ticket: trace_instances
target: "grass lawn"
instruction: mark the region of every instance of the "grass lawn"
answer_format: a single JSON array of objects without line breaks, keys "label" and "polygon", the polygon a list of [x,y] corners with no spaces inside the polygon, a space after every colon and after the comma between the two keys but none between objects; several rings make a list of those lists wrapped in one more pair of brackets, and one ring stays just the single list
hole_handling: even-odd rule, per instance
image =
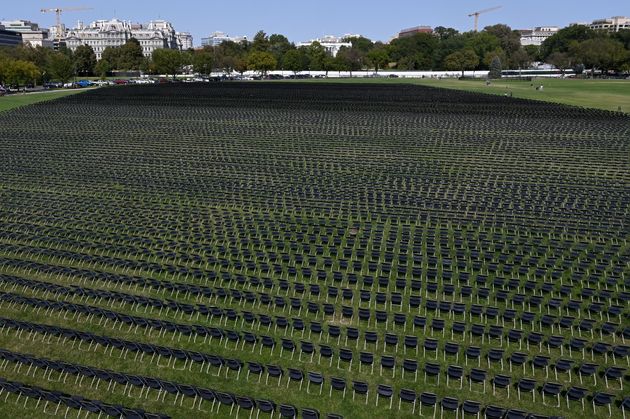
[{"label": "grass lawn", "polygon": [[0,97],[0,112],[8,110],[22,106],[54,99],[78,93],[85,91],[82,89],[79,90],[51,91],[23,94],[14,94]]},{"label": "grass lawn", "polygon": [[[507,92],[512,92],[513,96],[518,98],[538,100],[576,106],[617,111],[620,107],[623,112],[630,113],[630,81],[620,80],[591,80],[569,79],[536,79],[532,81],[512,80],[502,80],[494,81],[487,87],[484,80],[430,79],[370,79],[356,78],[354,79],[328,79],[328,81],[353,83],[405,83],[471,91],[499,95],[503,95]],[[543,85],[544,89],[540,92],[534,88],[538,85]],[[312,82],[321,82],[319,79]]]}]

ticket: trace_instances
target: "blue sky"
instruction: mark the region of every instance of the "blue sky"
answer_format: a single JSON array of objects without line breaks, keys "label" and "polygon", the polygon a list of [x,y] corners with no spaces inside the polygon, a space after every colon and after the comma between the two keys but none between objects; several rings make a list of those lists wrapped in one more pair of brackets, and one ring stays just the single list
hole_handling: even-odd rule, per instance
[{"label": "blue sky", "polygon": [[626,0],[457,0],[292,0],[192,0],[178,1],[154,0],[148,1],[126,0],[63,0],[55,1],[33,0],[3,0],[0,9],[0,19],[28,19],[49,27],[54,24],[54,14],[42,14],[39,10],[44,7],[66,7],[89,6],[94,10],[66,13],[61,20],[72,27],[80,19],[87,23],[93,20],[115,17],[122,19],[143,22],[159,18],[170,20],[178,31],[187,31],[192,33],[195,45],[199,45],[202,37],[214,31],[223,31],[233,36],[242,35],[252,36],[258,29],[263,29],[268,33],[284,33],[292,41],[297,42],[328,34],[360,33],[372,39],[386,41],[400,29],[417,25],[448,26],[464,31],[472,29],[473,19],[466,16],[474,11],[501,5],[502,9],[480,16],[480,27],[496,23],[505,23],[514,28],[529,28],[535,26],[553,25],[564,26],[573,22],[579,22],[618,15],[630,16],[630,2]]}]

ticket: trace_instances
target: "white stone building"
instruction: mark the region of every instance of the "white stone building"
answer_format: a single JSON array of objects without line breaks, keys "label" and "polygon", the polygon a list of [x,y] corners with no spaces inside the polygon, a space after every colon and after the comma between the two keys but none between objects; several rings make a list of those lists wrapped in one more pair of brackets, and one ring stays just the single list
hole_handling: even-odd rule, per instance
[{"label": "white stone building", "polygon": [[[155,20],[145,24],[133,23],[116,19],[109,20],[98,20],[85,27],[80,23],[73,29],[68,30],[65,35],[66,46],[73,51],[80,45],[88,45],[92,47],[99,60],[106,47],[119,47],[125,44],[129,39],[134,38],[140,43],[144,56],[150,57],[155,50],[163,48],[176,49],[181,49],[182,41],[177,35],[171,23],[163,20]],[[192,37],[188,34],[190,44],[192,44]]]},{"label": "white stone building", "polygon": [[247,37],[245,36],[230,37],[229,35],[223,32],[218,31],[213,33],[207,37],[202,39],[201,45],[204,47],[208,46],[209,47],[215,47],[220,45],[226,41],[231,41],[237,43],[239,43],[243,41],[247,41]]},{"label": "white stone building", "polygon": [[560,28],[556,26],[546,26],[544,27],[536,27],[531,30],[521,30],[521,36],[520,40],[522,46],[532,45],[539,46],[548,38],[558,32]]},{"label": "white stone building", "polygon": [[356,37],[360,37],[360,35],[345,35],[342,37],[338,37],[331,35],[326,35],[326,36],[312,40],[296,44],[297,47],[308,46],[312,45],[314,42],[318,42],[326,51],[329,54],[334,58],[343,46],[350,48],[352,46],[351,42],[345,41],[349,38]]},{"label": "white stone building", "polygon": [[187,32],[176,32],[176,37],[178,42],[178,46],[181,51],[187,50],[193,48],[193,38],[191,34]]},{"label": "white stone building", "polygon": [[30,45],[34,47],[38,47],[53,48],[53,42],[49,35],[49,30],[45,28],[40,28],[38,24],[25,20],[15,20],[11,21],[1,21],[0,25],[4,26],[6,30],[20,33],[22,37],[22,41],[24,45]]},{"label": "white stone building", "polygon": [[610,32],[617,32],[625,29],[630,31],[630,18],[622,16],[614,16],[614,17],[602,19],[598,19],[587,25],[592,29],[597,30],[604,30]]}]

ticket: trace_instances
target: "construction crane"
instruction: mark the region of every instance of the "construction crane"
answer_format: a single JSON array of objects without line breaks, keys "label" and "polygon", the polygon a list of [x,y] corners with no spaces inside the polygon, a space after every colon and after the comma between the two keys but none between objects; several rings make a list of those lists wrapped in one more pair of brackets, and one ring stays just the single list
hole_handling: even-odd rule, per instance
[{"label": "construction crane", "polygon": [[503,6],[498,6],[490,8],[479,11],[473,12],[467,15],[470,17],[474,16],[474,32],[478,32],[478,19],[480,14],[482,14],[500,9]]},{"label": "construction crane", "polygon": [[45,8],[41,9],[41,13],[56,13],[56,24],[57,40],[59,43],[61,42],[62,32],[61,14],[64,12],[75,11],[79,11],[90,10],[93,8],[85,7],[70,7],[66,8]]}]

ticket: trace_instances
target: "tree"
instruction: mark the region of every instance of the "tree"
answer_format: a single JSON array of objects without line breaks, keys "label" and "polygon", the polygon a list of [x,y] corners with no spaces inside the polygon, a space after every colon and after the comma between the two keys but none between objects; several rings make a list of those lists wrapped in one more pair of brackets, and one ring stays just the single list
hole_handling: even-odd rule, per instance
[{"label": "tree", "polygon": [[283,68],[293,72],[295,74],[308,68],[308,58],[302,49],[298,50],[294,49],[289,51],[284,55],[283,60]]},{"label": "tree", "polygon": [[259,30],[254,37],[251,47],[253,51],[262,52],[268,52],[270,45],[269,39],[266,34],[263,30]]},{"label": "tree", "polygon": [[120,55],[121,49],[117,47],[106,47],[103,51],[101,55],[101,59],[99,62],[99,64],[103,62],[107,63],[108,72],[117,69],[121,69],[120,62]]},{"label": "tree", "polygon": [[209,51],[204,50],[194,53],[192,59],[193,71],[197,73],[205,75],[209,75],[212,71],[213,59],[212,55]]},{"label": "tree", "polygon": [[67,83],[75,74],[75,69],[74,64],[70,58],[66,55],[60,52],[56,52],[51,56],[50,63],[50,71],[53,77],[63,83]]},{"label": "tree", "polygon": [[362,36],[356,37],[348,37],[343,39],[344,42],[349,42],[352,44],[352,48],[362,52],[362,53],[366,54],[373,48],[374,44],[371,40],[367,38]]},{"label": "tree", "polygon": [[502,75],[502,65],[501,60],[498,56],[494,56],[490,64],[489,69],[490,70],[488,76],[491,79],[500,79]]},{"label": "tree", "polygon": [[362,68],[362,64],[361,55],[359,51],[351,47],[342,46],[338,52],[335,58],[337,68],[341,71],[349,71],[351,76],[353,71],[357,71]]},{"label": "tree", "polygon": [[521,48],[528,54],[530,62],[539,61],[541,60],[540,55],[540,50],[539,46],[533,45],[528,45]]},{"label": "tree", "polygon": [[269,38],[269,51],[273,54],[276,59],[278,66],[283,67],[283,58],[288,51],[295,49],[295,47],[284,35],[278,34],[272,34]]},{"label": "tree", "polygon": [[624,47],[622,43],[610,38],[593,38],[579,43],[574,50],[578,58],[588,67],[592,68],[591,74],[594,75],[595,69],[601,69],[605,72],[609,70],[617,69],[628,59],[629,53]]},{"label": "tree", "polygon": [[143,50],[139,42],[134,38],[130,38],[125,44],[120,47],[118,65],[117,67],[122,70],[139,70],[142,68],[146,61],[143,54]]},{"label": "tree", "polygon": [[511,60],[513,54],[517,52],[521,48],[520,37],[520,32],[513,30],[508,26],[504,24],[497,24],[495,25],[484,27],[484,31],[494,35],[499,41],[501,49],[505,52],[505,56],[502,62],[507,62]]},{"label": "tree", "polygon": [[375,72],[378,73],[379,68],[384,68],[389,62],[389,56],[386,50],[382,44],[379,45],[368,52],[367,56],[368,60],[372,65],[375,69]]},{"label": "tree", "polygon": [[0,62],[4,69],[0,70],[4,73],[1,76],[5,82],[18,88],[22,85],[26,85],[30,82],[34,82],[39,77],[40,73],[39,69],[32,62],[21,60],[15,60],[9,59],[4,63]]},{"label": "tree", "polygon": [[95,67],[97,62],[95,53],[91,46],[87,45],[81,45],[75,49],[74,56],[75,64],[77,73],[81,75],[90,75],[94,73]]},{"label": "tree", "polygon": [[484,55],[483,60],[483,64],[488,68],[490,68],[490,66],[495,57],[498,57],[502,63],[507,61],[506,53],[500,48],[488,52]]},{"label": "tree", "polygon": [[459,33],[456,29],[448,27],[439,26],[435,28],[434,27],[433,33],[441,40],[445,40],[453,37],[458,35]]},{"label": "tree", "polygon": [[179,73],[182,65],[182,56],[179,50],[162,48],[164,49],[158,49],[153,52],[152,59],[153,70],[160,74],[171,75],[175,78],[175,75]]},{"label": "tree", "polygon": [[598,35],[595,31],[583,25],[573,25],[562,29],[544,41],[541,46],[541,57],[546,60],[553,52],[569,52],[571,44],[575,42],[577,43],[594,38]]},{"label": "tree", "polygon": [[243,57],[235,57],[234,62],[233,69],[242,75],[246,70],[247,72],[248,65],[248,61]]},{"label": "tree", "polygon": [[101,80],[105,80],[109,72],[110,73],[113,69],[113,68],[109,62],[105,60],[101,59],[102,60],[98,61],[95,67],[94,72],[97,76],[99,76]]},{"label": "tree", "polygon": [[430,69],[432,66],[432,57],[440,42],[439,38],[430,34],[424,33],[418,33],[411,36],[395,39],[391,41],[387,48],[390,60],[396,63],[398,68],[402,68],[412,70]]},{"label": "tree", "polygon": [[568,53],[564,52],[554,52],[547,58],[547,62],[551,64],[558,69],[564,74],[564,71],[571,66],[571,60]]},{"label": "tree", "polygon": [[445,58],[444,63],[447,69],[452,70],[462,70],[462,77],[464,77],[465,70],[474,69],[479,63],[479,58],[473,49],[465,49],[463,50],[457,51],[449,55]]},{"label": "tree", "polygon": [[524,48],[520,48],[520,49],[514,52],[510,58],[511,67],[520,69],[529,67],[533,60]]},{"label": "tree", "polygon": [[328,54],[323,46],[319,42],[315,41],[310,46],[299,48],[306,53],[306,57],[308,62],[307,65],[310,70],[323,70],[324,61]]},{"label": "tree", "polygon": [[247,61],[247,67],[251,70],[257,71],[264,75],[269,71],[275,69],[277,64],[275,57],[271,53],[262,51],[258,51],[254,50],[249,55]]},{"label": "tree", "polygon": [[[501,48],[501,44],[498,38],[493,33],[483,31],[481,32],[471,32],[467,33],[466,48],[474,50],[478,58],[485,58],[489,52],[496,51]],[[486,69],[489,64],[489,61],[485,66]],[[478,62],[478,65],[483,62]]]}]

